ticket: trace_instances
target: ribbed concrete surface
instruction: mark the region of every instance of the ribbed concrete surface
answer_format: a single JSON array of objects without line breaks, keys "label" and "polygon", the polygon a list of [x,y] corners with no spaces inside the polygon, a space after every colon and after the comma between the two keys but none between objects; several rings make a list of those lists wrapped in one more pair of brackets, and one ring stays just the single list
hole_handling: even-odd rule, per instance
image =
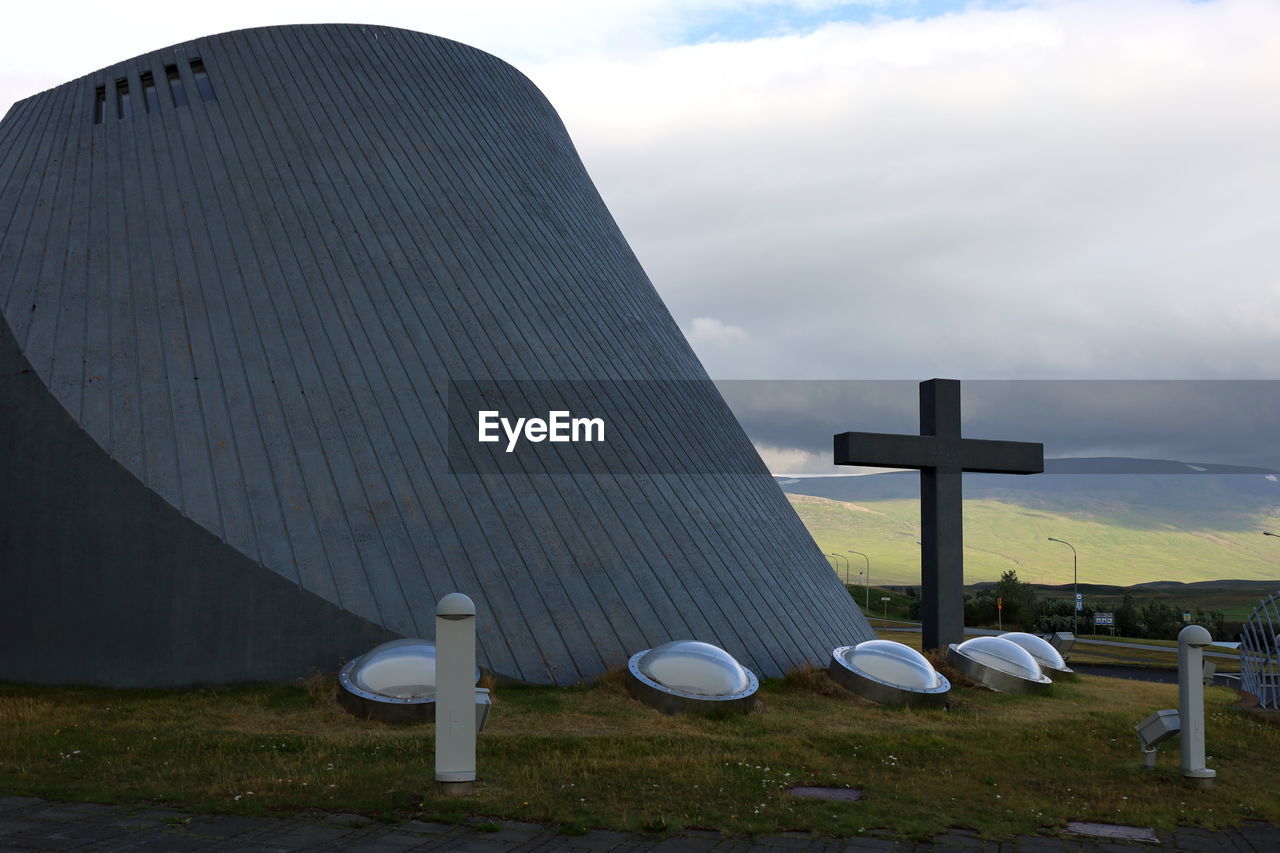
[{"label": "ribbed concrete surface", "polygon": [[[823,660],[832,647],[871,637],[865,624],[709,382],[684,386],[701,400],[672,400],[656,385],[622,383],[613,402],[642,423],[674,410],[700,412],[679,431],[647,432],[633,452],[678,471],[683,461],[717,457],[755,474],[457,476],[447,466],[446,396],[450,379],[706,380],[704,372],[598,197],[553,109],[526,78],[496,58],[448,40],[390,28],[330,25],[262,28],[209,37],[144,55],[18,103],[0,124],[0,309],[21,358],[97,449],[181,515],[223,543],[229,561],[249,561],[371,626],[399,635],[432,636],[434,602],[447,591],[462,590],[478,601],[481,665],[497,673],[535,682],[571,683],[623,664],[629,653],[669,639],[689,637],[720,643],[763,676]],[[76,634],[46,590],[32,587],[22,601],[7,595],[0,611],[23,609],[25,623]],[[13,531],[0,538],[4,587],[49,570],[40,553],[18,552]],[[95,664],[46,651],[48,680],[109,680]],[[69,550],[57,594],[76,598],[74,575],[112,562],[109,553]],[[21,419],[34,392],[30,383],[2,382],[0,416]],[[16,671],[12,660],[45,647],[10,630],[0,653],[0,679]],[[42,522],[62,529],[108,524],[108,515],[70,518],[53,507]],[[268,655],[272,624],[257,620],[232,628],[260,637]],[[9,467],[8,501],[27,501],[28,485]],[[116,89],[126,80],[133,116],[119,118]],[[167,68],[176,69],[186,103],[176,106]],[[120,587],[117,610],[128,620],[126,599],[146,592]],[[178,628],[169,624],[146,642],[167,642]],[[206,68],[213,100],[193,73]],[[166,560],[159,545],[145,559]]]}]

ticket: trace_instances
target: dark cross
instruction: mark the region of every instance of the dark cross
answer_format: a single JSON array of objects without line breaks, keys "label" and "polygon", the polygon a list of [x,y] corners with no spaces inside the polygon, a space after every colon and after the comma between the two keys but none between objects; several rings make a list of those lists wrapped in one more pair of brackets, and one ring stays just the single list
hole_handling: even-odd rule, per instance
[{"label": "dark cross", "polygon": [[923,648],[940,649],[963,640],[963,577],[962,472],[1030,474],[1043,472],[1043,444],[1035,443],[966,439],[961,437],[960,381],[936,378],[920,383],[920,436],[857,432],[834,435],[834,464],[896,468],[919,469],[921,480],[921,543]]}]

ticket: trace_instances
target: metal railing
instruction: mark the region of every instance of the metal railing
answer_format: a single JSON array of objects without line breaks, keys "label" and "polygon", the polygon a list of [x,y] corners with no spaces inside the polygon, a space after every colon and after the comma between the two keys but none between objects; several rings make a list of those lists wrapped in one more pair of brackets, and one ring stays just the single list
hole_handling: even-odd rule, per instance
[{"label": "metal railing", "polygon": [[1254,609],[1241,631],[1240,661],[1241,669],[1241,689],[1257,698],[1260,708],[1280,708],[1280,626],[1280,591],[1262,600]]}]

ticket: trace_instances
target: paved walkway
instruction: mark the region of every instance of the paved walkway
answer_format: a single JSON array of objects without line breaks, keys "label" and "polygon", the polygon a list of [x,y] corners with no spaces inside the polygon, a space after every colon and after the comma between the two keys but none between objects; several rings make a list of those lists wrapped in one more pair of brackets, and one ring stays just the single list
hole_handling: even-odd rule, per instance
[{"label": "paved walkway", "polygon": [[986,851],[994,853],[1061,853],[1065,851],[1127,851],[1160,849],[1209,853],[1244,853],[1280,851],[1280,828],[1254,821],[1237,830],[1212,832],[1186,828],[1159,837],[1160,845],[1048,836],[1024,837],[1008,842],[984,842],[968,832],[952,831],[924,844],[884,838],[818,839],[794,833],[750,839],[725,837],[713,832],[691,832],[675,835],[649,835],[596,830],[579,836],[565,835],[539,824],[512,822],[471,827],[412,821],[400,824],[376,823],[355,815],[332,814],[260,819],[232,816],[196,815],[147,807],[55,802],[35,798],[0,796],[0,851],[67,850],[96,851],[348,851],[352,853],[400,853],[406,851],[462,851],[466,853],[651,853],[856,853],[860,851]]}]

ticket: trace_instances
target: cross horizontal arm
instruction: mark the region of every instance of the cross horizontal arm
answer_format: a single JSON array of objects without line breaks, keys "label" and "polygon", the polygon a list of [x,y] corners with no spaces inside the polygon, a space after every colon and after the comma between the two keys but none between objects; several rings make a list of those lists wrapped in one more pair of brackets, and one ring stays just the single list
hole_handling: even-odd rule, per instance
[{"label": "cross horizontal arm", "polygon": [[846,432],[834,436],[834,464],[907,469],[936,469],[985,473],[1030,474],[1043,472],[1043,444],[1036,443],[856,432]]},{"label": "cross horizontal arm", "polygon": [[963,439],[953,442],[959,446],[954,452],[958,453],[962,471],[977,473],[1028,474],[1042,473],[1044,469],[1043,443],[1036,443],[974,439]]},{"label": "cross horizontal arm", "polygon": [[861,432],[845,432],[834,436],[834,460],[836,465],[853,465],[894,468],[921,469],[937,467],[940,461],[938,441],[935,437]]}]

